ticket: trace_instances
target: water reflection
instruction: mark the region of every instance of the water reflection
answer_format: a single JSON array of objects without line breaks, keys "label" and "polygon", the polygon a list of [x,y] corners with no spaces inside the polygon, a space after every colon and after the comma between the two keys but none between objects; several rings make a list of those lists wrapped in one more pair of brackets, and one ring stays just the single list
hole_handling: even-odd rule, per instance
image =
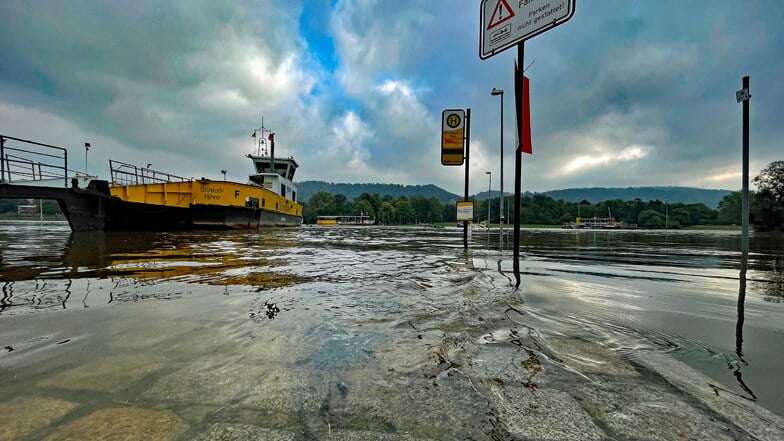
[{"label": "water reflection", "polygon": [[742,377],[741,365],[748,366],[748,362],[744,359],[743,352],[743,329],[745,318],[746,278],[748,259],[748,251],[744,250],[741,254],[739,277],[739,287],[737,305],[737,315],[735,343],[735,352],[737,356],[737,360],[728,363],[728,367],[733,370],[733,373],[740,387],[750,396],[752,400],[756,401],[757,397],[754,393],[744,381]]},{"label": "water reflection", "polygon": [[[54,377],[64,364],[76,374],[82,366],[119,366],[126,356],[157,373],[132,391],[158,408],[191,409],[200,396],[210,399],[207,419],[241,421],[251,415],[272,415],[286,422],[341,415],[344,420],[375,413],[379,427],[391,421],[409,428],[413,413],[424,412],[442,425],[429,439],[455,439],[456,426],[445,422],[457,415],[467,421],[492,400],[522,389],[531,392],[580,381],[609,384],[615,376],[638,379],[636,356],[651,352],[679,358],[707,373],[736,395],[759,401],[784,414],[783,356],[771,349],[782,344],[783,313],[779,304],[765,301],[781,279],[781,251],[774,239],[752,242],[752,254],[739,260],[737,233],[687,232],[680,233],[525,230],[522,235],[521,290],[514,290],[510,245],[496,234],[475,233],[469,248],[464,250],[458,229],[354,228],[311,228],[250,232],[105,233],[72,235],[68,232],[4,231],[0,228],[2,295],[0,302],[0,347],[24,348],[0,355],[2,363],[13,364],[25,356],[57,359],[57,341],[84,348],[52,363],[24,363],[37,369],[19,395],[37,391],[39,377]],[[509,396],[509,403],[522,403],[530,397]],[[92,355],[93,348],[105,349],[104,358]],[[49,311],[42,321],[32,314]],[[483,387],[493,390],[478,399]]]},{"label": "water reflection", "polygon": [[[13,314],[73,306],[73,293],[77,294],[79,307],[89,308],[90,300],[100,303],[131,302],[152,299],[176,299],[189,294],[187,289],[167,289],[167,282],[181,282],[223,286],[246,285],[267,289],[299,283],[301,279],[287,270],[288,258],[275,250],[296,248],[296,235],[270,235],[263,232],[224,232],[217,235],[211,232],[186,232],[172,233],[144,232],[131,234],[102,232],[84,233],[41,229],[31,225],[16,226],[0,231],[0,244],[6,244],[0,264],[0,279],[2,290],[0,301],[0,314]],[[41,234],[26,234],[38,230]]]}]

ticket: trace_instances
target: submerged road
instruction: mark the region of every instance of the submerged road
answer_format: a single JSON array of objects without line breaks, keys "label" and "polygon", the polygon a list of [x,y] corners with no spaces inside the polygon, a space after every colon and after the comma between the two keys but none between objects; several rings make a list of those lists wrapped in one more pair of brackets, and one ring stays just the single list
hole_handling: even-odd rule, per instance
[{"label": "submerged road", "polygon": [[784,440],[780,387],[781,361],[765,347],[780,347],[783,310],[776,300],[781,272],[774,264],[779,248],[764,240],[752,244],[743,349],[735,351],[738,277],[735,233],[674,233],[667,236],[638,232],[524,231],[523,287],[512,287],[511,256],[493,235],[474,234],[469,250],[463,250],[461,230],[410,228],[319,228],[241,232],[199,232],[71,235],[66,225],[0,224],[2,302],[0,311],[0,440],[66,439],[277,440],[470,440]]}]

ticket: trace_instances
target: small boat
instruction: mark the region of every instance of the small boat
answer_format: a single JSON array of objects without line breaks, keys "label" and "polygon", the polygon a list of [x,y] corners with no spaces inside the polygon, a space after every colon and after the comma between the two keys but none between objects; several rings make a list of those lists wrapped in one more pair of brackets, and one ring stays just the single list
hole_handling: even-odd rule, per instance
[{"label": "small boat", "polygon": [[301,226],[303,206],[297,202],[297,187],[292,183],[298,165],[293,157],[274,157],[274,134],[263,127],[253,132],[253,138],[260,131],[261,135],[256,153],[247,155],[253,164],[253,170],[247,183],[205,179],[190,179],[142,167],[110,160],[111,181],[109,188],[110,195],[123,202],[113,206],[106,223],[113,229],[137,230],[178,228],[197,229],[254,229],[266,226]]},{"label": "small boat", "polygon": [[375,225],[375,218],[365,215],[358,215],[354,216],[317,216],[317,225],[338,226],[354,226]]},{"label": "small boat", "polygon": [[596,217],[590,218],[585,218],[577,217],[574,222],[567,222],[562,225],[562,228],[571,229],[634,229],[638,226],[634,224],[628,224],[622,221],[617,221],[613,216],[608,206],[608,213],[609,217],[605,218],[600,218]]}]

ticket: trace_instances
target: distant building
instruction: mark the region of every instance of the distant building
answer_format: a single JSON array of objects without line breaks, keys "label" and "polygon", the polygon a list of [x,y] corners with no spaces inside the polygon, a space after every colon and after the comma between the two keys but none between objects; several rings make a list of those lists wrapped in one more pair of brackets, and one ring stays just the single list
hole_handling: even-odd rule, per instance
[{"label": "distant building", "polygon": [[20,205],[16,208],[18,208],[18,214],[37,214],[39,210],[37,205]]}]

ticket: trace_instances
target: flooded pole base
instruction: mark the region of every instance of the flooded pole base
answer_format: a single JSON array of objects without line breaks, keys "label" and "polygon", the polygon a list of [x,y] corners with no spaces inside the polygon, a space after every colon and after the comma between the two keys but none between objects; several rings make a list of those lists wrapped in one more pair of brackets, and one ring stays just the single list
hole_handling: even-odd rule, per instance
[{"label": "flooded pole base", "polygon": [[[465,124],[466,135],[465,138],[465,176],[464,201],[469,202],[469,169],[470,147],[470,128],[471,108],[466,109]],[[464,227],[463,236],[464,248],[468,249],[468,237],[469,225],[468,221],[464,221]]]},{"label": "flooded pole base", "polygon": [[[519,263],[520,235],[521,185],[522,153],[522,140],[520,136],[521,104],[522,98],[516,85],[515,90],[517,106],[516,117],[517,121],[518,145],[515,151],[515,160],[514,207],[513,248],[513,270],[516,281],[515,287],[519,288],[521,281]],[[521,67],[524,59],[524,42],[521,42],[517,45],[519,65]],[[524,74],[516,68],[515,73],[515,84],[518,85],[518,77]]]}]

